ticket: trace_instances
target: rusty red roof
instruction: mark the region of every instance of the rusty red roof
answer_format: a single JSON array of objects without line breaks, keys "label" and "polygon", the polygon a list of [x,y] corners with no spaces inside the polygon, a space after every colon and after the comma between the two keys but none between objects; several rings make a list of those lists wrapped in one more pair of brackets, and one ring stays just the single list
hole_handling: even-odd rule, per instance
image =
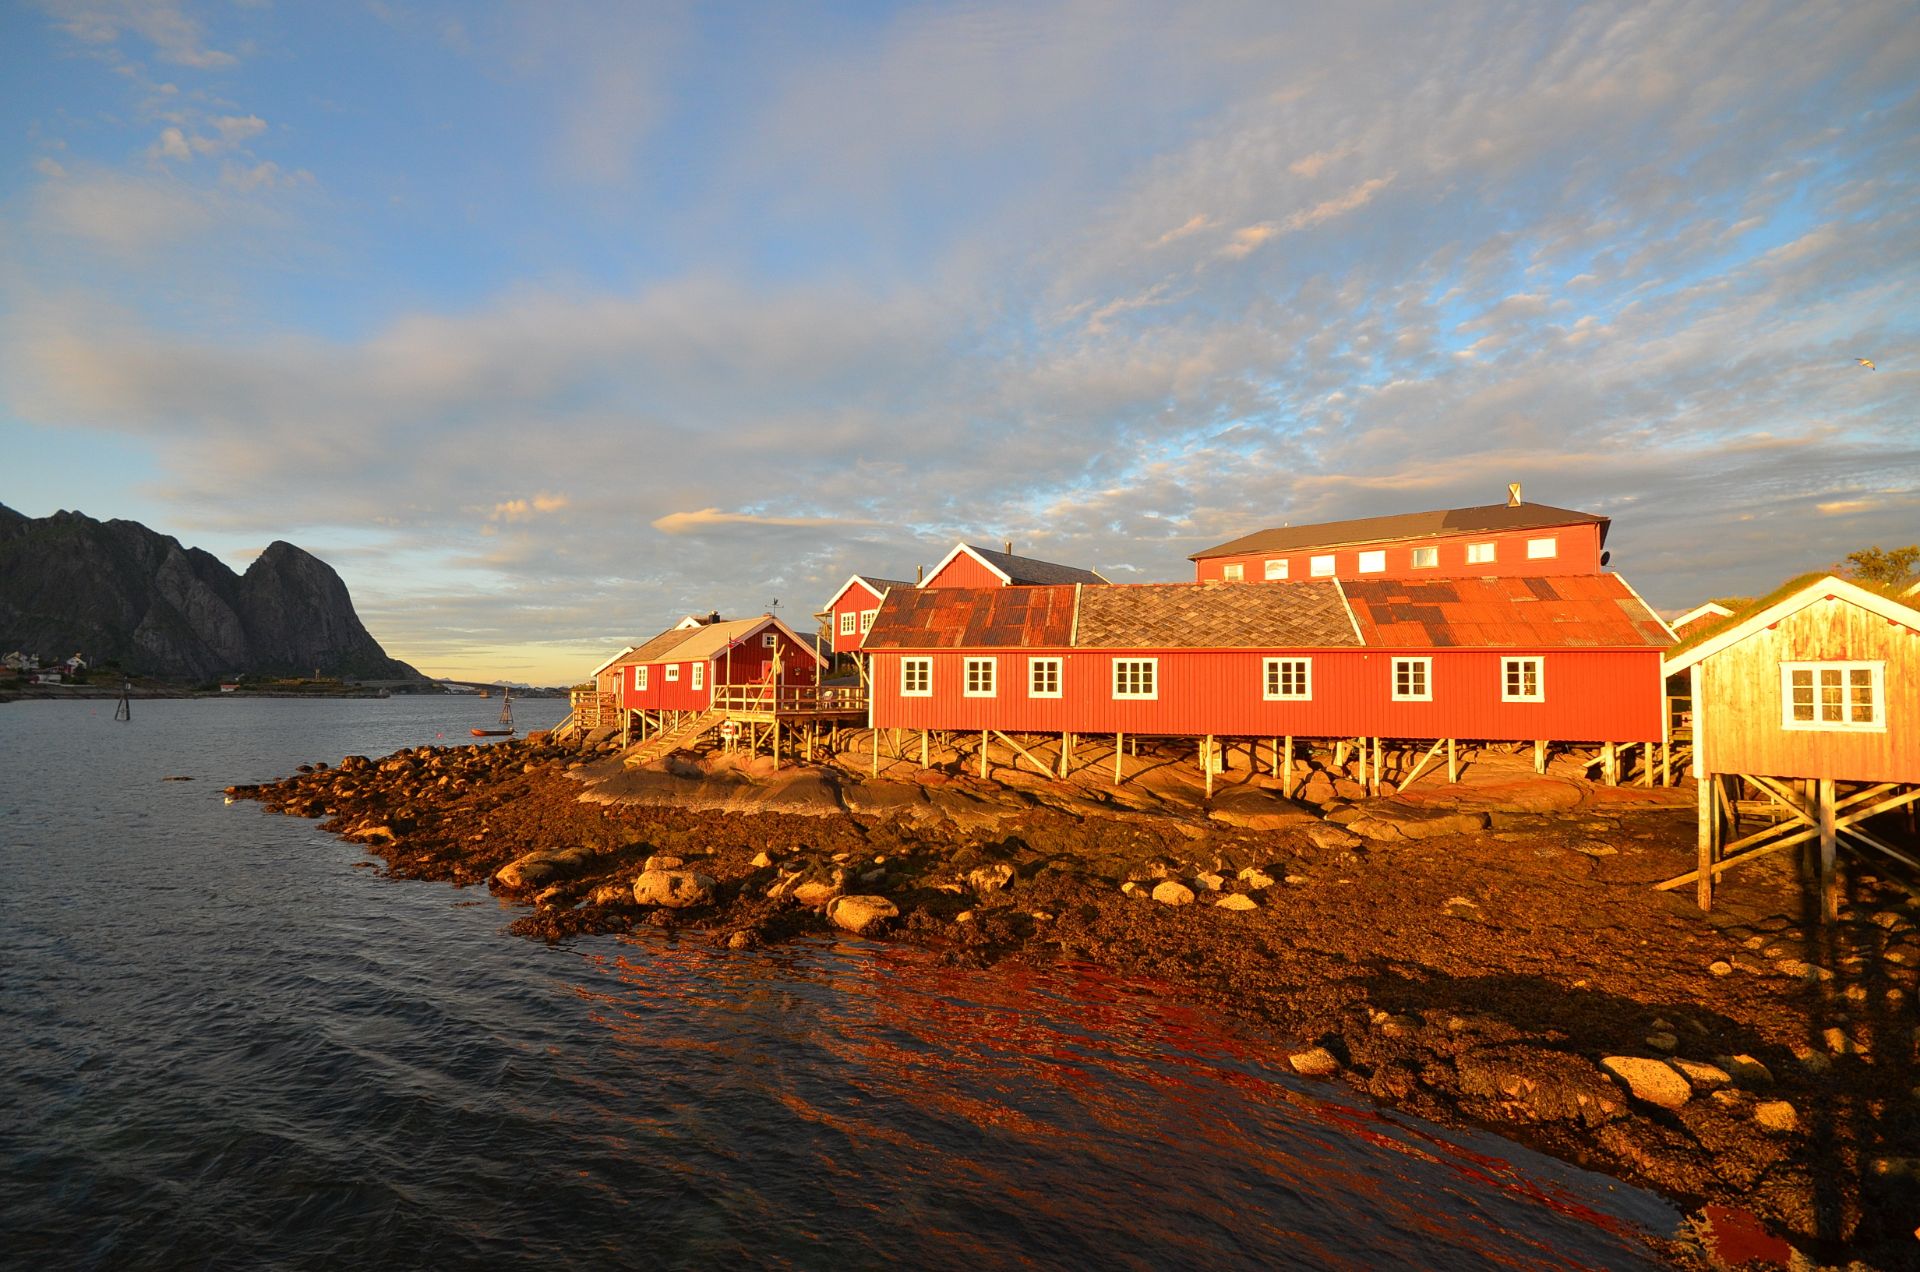
[{"label": "rusty red roof", "polygon": [[991,588],[923,588],[890,590],[861,646],[865,649],[944,649],[1016,647],[1066,647],[1071,640],[1076,589],[1072,586],[995,587]]},{"label": "rusty red roof", "polygon": [[1389,648],[1538,648],[1569,647],[1665,649],[1674,639],[1659,619],[1617,574],[1529,577],[1354,581],[1341,584],[1367,646]]}]

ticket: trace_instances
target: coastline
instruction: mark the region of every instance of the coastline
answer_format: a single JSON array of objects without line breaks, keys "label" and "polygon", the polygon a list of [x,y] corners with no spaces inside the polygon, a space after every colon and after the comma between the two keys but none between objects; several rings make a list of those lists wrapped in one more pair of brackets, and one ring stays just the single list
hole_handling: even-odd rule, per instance
[{"label": "coastline", "polygon": [[[1296,1046],[1294,1067],[1439,1122],[1479,1126],[1587,1167],[1648,1185],[1713,1221],[1721,1261],[1744,1249],[1782,1256],[1785,1246],[1758,1237],[1739,1247],[1744,1210],[1815,1258],[1905,1259],[1919,1185],[1912,1032],[1919,947],[1912,904],[1868,888],[1831,931],[1809,923],[1786,865],[1741,882],[1712,917],[1648,886],[1693,856],[1690,796],[1505,775],[1383,799],[1291,804],[1248,773],[1231,774],[1208,807],[1177,760],[1120,789],[1008,773],[1004,782],[893,761],[872,779],[863,753],[781,772],[728,755],[641,770],[536,739],[481,748],[417,749],[230,791],[366,844],[393,876],[482,884],[530,907],[511,930],[549,940],[647,925],[687,930],[741,950],[839,926],[935,948],[958,965],[1078,958],[1151,981]],[[1603,1063],[1619,1057],[1669,1077],[1634,1094]],[[1715,1259],[1691,1238],[1664,1252],[1679,1261]],[[635,878],[651,879],[647,906],[635,902]]]}]

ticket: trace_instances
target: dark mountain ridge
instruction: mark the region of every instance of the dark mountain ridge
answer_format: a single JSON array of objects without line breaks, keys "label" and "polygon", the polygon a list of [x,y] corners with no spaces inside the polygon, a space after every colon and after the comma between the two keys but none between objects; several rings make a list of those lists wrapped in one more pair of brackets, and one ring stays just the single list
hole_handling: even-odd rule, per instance
[{"label": "dark mountain ridge", "polygon": [[329,565],[289,542],[275,541],[240,575],[211,554],[129,520],[99,521],[73,511],[32,519],[0,504],[0,651],[19,649],[51,659],[78,652],[95,664],[116,660],[129,673],[198,679],[233,675],[324,675],[377,680],[424,679],[414,668],[388,656],[357,618],[346,586]]}]

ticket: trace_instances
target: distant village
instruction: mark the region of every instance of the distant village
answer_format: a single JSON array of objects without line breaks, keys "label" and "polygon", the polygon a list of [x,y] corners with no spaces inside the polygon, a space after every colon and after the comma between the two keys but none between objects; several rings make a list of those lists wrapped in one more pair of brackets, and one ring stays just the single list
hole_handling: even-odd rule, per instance
[{"label": "distant village", "polygon": [[[1524,501],[1516,483],[1504,503],[1257,530],[1193,554],[1191,583],[1114,584],[1094,570],[962,541],[913,581],[856,573],[820,604],[816,632],[801,633],[771,613],[740,619],[694,614],[607,657],[578,689],[557,735],[615,739],[636,767],[692,747],[744,745],[794,757],[864,730],[877,768],[884,737],[894,756],[972,735],[984,777],[991,749],[1064,777],[1096,738],[1115,763],[1144,740],[1189,742],[1209,780],[1238,752],[1289,788],[1298,747],[1324,746],[1378,785],[1384,747],[1423,756],[1401,787],[1427,772],[1454,781],[1467,748],[1531,749],[1539,773],[1553,754],[1577,754],[1601,782],[1673,785],[1677,773],[1699,779],[1699,869],[1669,884],[1692,884],[1703,910],[1726,870],[1814,838],[1827,874],[1840,841],[1917,862],[1861,824],[1920,800],[1920,582],[1887,587],[1822,572],[1740,607],[1707,601],[1668,623],[1608,563],[1609,517]],[[1741,794],[1778,806],[1764,831],[1743,834]]]}]

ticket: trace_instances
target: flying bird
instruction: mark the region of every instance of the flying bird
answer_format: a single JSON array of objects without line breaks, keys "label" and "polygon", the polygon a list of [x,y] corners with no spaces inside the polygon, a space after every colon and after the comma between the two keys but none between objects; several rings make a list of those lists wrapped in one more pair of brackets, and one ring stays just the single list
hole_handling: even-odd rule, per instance
[{"label": "flying bird", "polygon": [[1856,363],[1871,371],[1876,370],[1874,362],[1868,358],[1860,357],[1855,358]]}]

